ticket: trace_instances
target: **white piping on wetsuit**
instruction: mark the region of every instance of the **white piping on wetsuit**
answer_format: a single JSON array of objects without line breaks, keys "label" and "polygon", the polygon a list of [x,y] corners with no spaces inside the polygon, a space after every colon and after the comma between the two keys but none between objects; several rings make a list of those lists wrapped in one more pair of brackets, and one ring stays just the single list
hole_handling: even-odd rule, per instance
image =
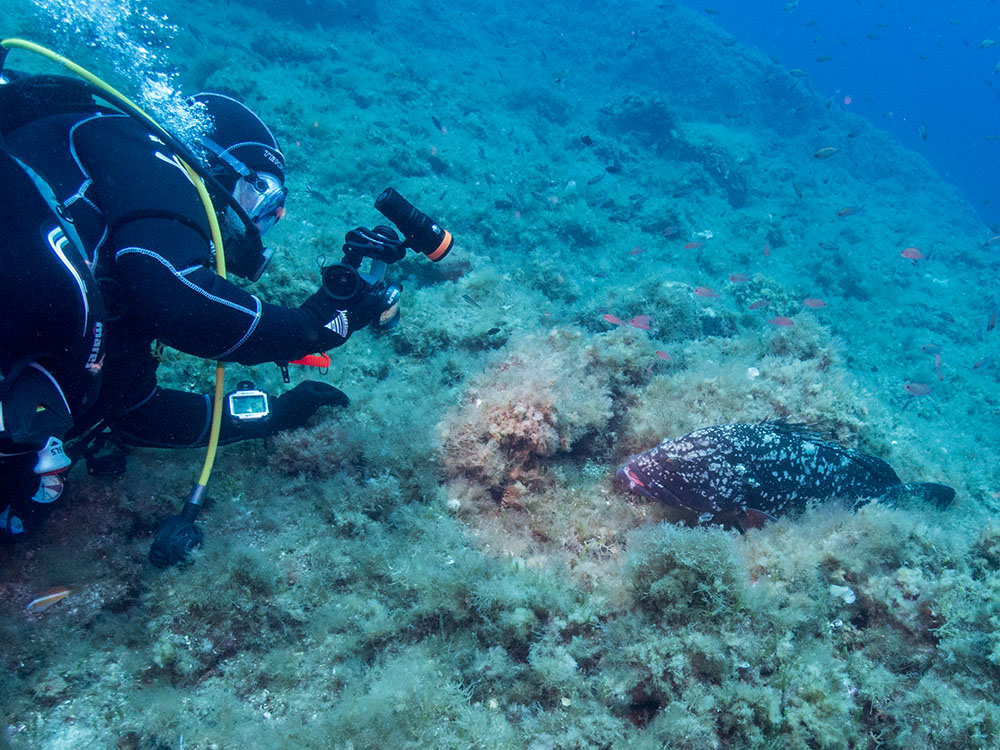
[{"label": "white piping on wetsuit", "polygon": [[180,272],[168,261],[160,255],[147,249],[133,246],[124,248],[118,251],[115,256],[115,261],[127,254],[139,254],[156,260],[169,270],[171,274],[183,284],[212,302],[244,313],[252,317],[252,321],[242,338],[233,346],[221,353],[214,355],[209,358],[220,359],[229,355],[245,342],[257,328],[262,312],[262,303],[256,295],[250,295],[255,303],[256,310],[252,310],[229,300],[211,294],[201,287],[191,282],[186,278],[185,274],[198,268],[189,267]]}]

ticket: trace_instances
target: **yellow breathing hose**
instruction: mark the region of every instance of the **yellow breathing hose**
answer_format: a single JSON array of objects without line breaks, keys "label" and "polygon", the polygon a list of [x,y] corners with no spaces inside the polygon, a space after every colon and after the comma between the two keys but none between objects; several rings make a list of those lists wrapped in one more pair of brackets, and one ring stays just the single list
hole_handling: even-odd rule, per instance
[{"label": "yellow breathing hose", "polygon": [[[45,47],[22,39],[11,38],[0,41],[0,47],[7,49],[18,48],[36,53],[63,67],[104,92],[117,101],[124,102],[145,119],[154,130],[160,130],[160,125],[126,96],[96,76],[72,61]],[[221,427],[224,393],[225,363],[218,361],[216,367],[215,387],[212,420],[207,453],[200,477],[189,502],[200,506],[204,497],[204,491],[210,476],[217,451]],[[212,241],[216,251],[216,271],[222,278],[226,278],[225,258],[222,237],[214,206],[201,178],[191,166],[178,156],[179,160],[197,191],[204,206],[211,230]]]}]

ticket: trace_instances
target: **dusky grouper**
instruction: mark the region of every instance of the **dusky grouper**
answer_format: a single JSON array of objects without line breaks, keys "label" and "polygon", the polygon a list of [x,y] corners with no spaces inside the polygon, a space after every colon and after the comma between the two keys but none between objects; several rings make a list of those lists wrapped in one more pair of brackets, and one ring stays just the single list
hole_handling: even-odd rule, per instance
[{"label": "dusky grouper", "polygon": [[838,498],[856,503],[870,498],[892,502],[904,496],[922,497],[944,507],[952,502],[956,491],[945,485],[933,483],[902,483],[895,472],[884,460],[852,450],[823,438],[809,426],[780,420],[757,423],[734,423],[703,428],[680,437],[666,439],[655,448],[631,457],[616,475],[635,492],[668,505],[697,513],[701,521],[745,528],[759,526],[766,520],[785,513],[801,512],[809,502]]}]

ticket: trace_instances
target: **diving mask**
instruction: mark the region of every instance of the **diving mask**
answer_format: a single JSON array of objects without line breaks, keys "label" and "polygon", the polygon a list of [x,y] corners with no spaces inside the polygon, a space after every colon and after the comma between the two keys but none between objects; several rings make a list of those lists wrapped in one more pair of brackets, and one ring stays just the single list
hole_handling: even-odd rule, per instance
[{"label": "diving mask", "polygon": [[261,236],[265,235],[285,213],[285,202],[288,191],[276,176],[262,172],[251,172],[238,180],[234,189],[233,195],[249,216]]}]

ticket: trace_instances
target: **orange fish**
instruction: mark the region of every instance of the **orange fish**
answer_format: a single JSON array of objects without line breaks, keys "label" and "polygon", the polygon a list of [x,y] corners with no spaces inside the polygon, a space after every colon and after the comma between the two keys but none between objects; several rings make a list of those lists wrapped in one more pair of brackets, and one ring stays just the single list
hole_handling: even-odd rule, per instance
[{"label": "orange fish", "polygon": [[618,317],[613,314],[603,314],[603,319],[610,323],[620,326],[626,323]]},{"label": "orange fish", "polygon": [[826,305],[825,301],[817,298],[807,298],[803,300],[803,304],[809,308],[818,309],[825,307]]},{"label": "orange fish", "polygon": [[788,317],[782,316],[777,316],[767,321],[771,324],[781,327],[789,327],[794,325],[794,321]]},{"label": "orange fish", "polygon": [[700,241],[692,241],[694,242],[689,242],[684,245],[684,249],[689,250],[697,249],[703,247],[705,243]]},{"label": "orange fish", "polygon": [[813,154],[814,158],[821,159],[826,159],[832,156],[838,152],[838,149],[833,147],[826,147],[820,149]]},{"label": "orange fish", "polygon": [[693,289],[694,294],[707,298],[718,298],[718,293],[714,290],[708,287],[700,286]]},{"label": "orange fish", "polygon": [[913,260],[919,260],[925,258],[924,254],[917,248],[912,246],[904,249],[900,253],[902,257]]},{"label": "orange fish", "polygon": [[646,315],[637,315],[627,322],[628,324],[642,330],[650,330],[652,320],[650,316]]},{"label": "orange fish", "polygon": [[735,283],[742,283],[747,282],[751,279],[747,274],[739,273],[734,273],[729,276],[729,281]]},{"label": "orange fish", "polygon": [[666,352],[662,350],[655,351],[657,357],[664,361],[668,362],[672,361],[672,357]]}]

